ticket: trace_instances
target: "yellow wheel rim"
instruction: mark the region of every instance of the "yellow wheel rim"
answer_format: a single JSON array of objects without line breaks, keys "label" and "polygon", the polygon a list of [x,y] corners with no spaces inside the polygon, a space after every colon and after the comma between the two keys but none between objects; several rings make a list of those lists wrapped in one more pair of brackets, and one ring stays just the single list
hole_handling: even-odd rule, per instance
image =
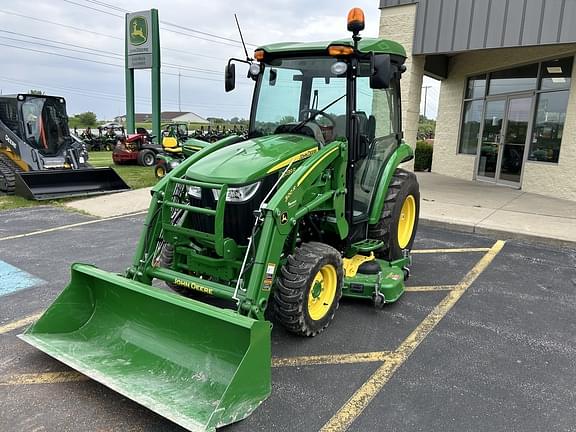
[{"label": "yellow wheel rim", "polygon": [[164,168],[159,166],[159,167],[156,168],[156,177],[158,178],[162,178],[165,174],[165,172]]},{"label": "yellow wheel rim", "polygon": [[337,273],[335,268],[333,265],[327,264],[322,267],[315,277],[310,288],[308,298],[308,312],[311,319],[317,321],[324,318],[331,308],[335,298],[337,286]]},{"label": "yellow wheel rim", "polygon": [[402,207],[398,224],[398,243],[400,248],[403,249],[407,247],[413,234],[416,216],[416,203],[415,199],[412,195],[408,195],[404,201]]}]

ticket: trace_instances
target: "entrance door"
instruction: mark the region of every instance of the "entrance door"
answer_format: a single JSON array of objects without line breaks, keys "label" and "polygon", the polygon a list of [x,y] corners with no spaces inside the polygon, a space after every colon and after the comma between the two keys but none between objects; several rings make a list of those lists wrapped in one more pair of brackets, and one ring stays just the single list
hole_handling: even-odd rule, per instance
[{"label": "entrance door", "polygon": [[533,96],[529,96],[511,96],[501,99],[487,100],[485,108],[483,127],[477,162],[477,179],[520,187],[521,177],[532,107]]}]

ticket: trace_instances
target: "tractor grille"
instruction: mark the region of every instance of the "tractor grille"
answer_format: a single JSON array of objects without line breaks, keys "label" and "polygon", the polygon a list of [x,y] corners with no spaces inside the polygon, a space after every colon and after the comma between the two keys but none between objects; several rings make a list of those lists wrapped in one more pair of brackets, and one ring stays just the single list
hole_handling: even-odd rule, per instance
[{"label": "tractor grille", "polygon": [[[278,175],[274,174],[267,177],[263,180],[258,190],[252,198],[245,202],[241,203],[226,202],[224,214],[224,237],[233,239],[239,245],[247,245],[254,223],[254,211],[258,209],[261,203],[276,181]],[[188,217],[190,228],[207,233],[215,233],[214,221],[214,217],[194,213],[190,213]],[[214,198],[212,191],[204,188],[200,199],[189,197],[190,204],[196,207],[215,209],[217,202]]]}]

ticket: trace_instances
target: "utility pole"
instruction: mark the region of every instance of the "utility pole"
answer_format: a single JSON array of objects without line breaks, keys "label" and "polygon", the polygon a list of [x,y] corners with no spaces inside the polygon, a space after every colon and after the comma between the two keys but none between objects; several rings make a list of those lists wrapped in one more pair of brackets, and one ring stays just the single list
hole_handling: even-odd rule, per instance
[{"label": "utility pole", "polygon": [[433,86],[424,86],[422,87],[424,90],[424,111],[423,116],[427,118],[427,97],[428,89],[432,87]]},{"label": "utility pole", "polygon": [[178,106],[179,112],[183,112],[181,110],[181,73],[179,69],[178,74]]}]

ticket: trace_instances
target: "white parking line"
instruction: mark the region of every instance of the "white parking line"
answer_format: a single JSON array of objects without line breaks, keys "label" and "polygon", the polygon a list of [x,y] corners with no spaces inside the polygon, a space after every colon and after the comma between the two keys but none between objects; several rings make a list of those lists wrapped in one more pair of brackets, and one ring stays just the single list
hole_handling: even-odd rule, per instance
[{"label": "white parking line", "polygon": [[98,219],[76,223],[67,225],[50,228],[49,229],[39,230],[27,233],[9,236],[0,238],[0,241],[12,240],[15,239],[28,237],[42,234],[54,232],[77,227],[99,223],[117,219],[124,218],[146,214],[148,211],[137,212],[128,214]]}]

